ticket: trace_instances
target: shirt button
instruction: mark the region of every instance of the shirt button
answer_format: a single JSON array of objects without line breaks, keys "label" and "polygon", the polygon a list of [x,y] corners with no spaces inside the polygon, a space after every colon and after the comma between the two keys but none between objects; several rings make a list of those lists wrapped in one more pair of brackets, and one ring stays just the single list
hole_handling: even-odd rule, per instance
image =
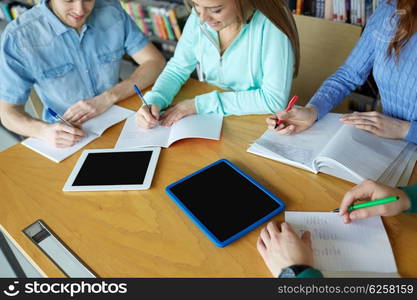
[{"label": "shirt button", "polygon": [[89,73],[89,70],[87,68],[86,73]]}]

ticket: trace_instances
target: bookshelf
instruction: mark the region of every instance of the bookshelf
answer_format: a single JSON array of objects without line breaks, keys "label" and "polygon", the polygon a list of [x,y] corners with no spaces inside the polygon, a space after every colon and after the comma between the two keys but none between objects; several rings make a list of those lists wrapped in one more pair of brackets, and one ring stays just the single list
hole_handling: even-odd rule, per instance
[{"label": "bookshelf", "polygon": [[322,18],[339,22],[349,23],[355,25],[364,26],[369,18],[375,10],[381,0],[286,0],[293,14],[300,15],[304,15]]},{"label": "bookshelf", "polygon": [[173,55],[177,42],[181,35],[182,30],[189,13],[182,0],[121,0],[121,5],[139,27],[150,39],[168,60]]},{"label": "bookshelf", "polygon": [[7,23],[13,20],[32,7],[32,6],[37,3],[31,0],[26,1],[22,0],[0,0],[0,22],[5,22]]}]

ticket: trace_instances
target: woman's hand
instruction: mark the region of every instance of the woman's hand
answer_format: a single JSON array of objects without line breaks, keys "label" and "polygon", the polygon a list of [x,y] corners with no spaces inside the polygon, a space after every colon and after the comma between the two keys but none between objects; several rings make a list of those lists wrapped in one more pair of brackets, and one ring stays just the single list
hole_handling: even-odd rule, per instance
[{"label": "woman's hand", "polygon": [[[298,107],[294,108],[287,112],[283,111],[279,112],[272,116],[266,119],[267,125],[268,123],[268,128],[276,131],[282,135],[290,135],[296,133],[302,132],[312,126],[317,119],[317,112],[314,106],[308,107]],[[276,127],[276,123],[278,119],[282,121],[282,123]]]},{"label": "woman's hand", "polygon": [[135,118],[137,126],[142,128],[149,129],[154,127],[158,125],[159,124],[160,110],[159,106],[155,105],[150,105],[150,111],[148,106],[144,105],[137,111]]},{"label": "woman's hand", "polygon": [[196,114],[195,101],[195,99],[187,99],[189,100],[184,100],[179,102],[173,106],[166,110],[161,118],[161,125],[164,126],[171,126],[172,124],[189,115]]},{"label": "woman's hand", "polygon": [[[411,204],[409,199],[405,192],[397,188],[393,188],[371,180],[365,180],[365,181],[349,190],[345,195],[340,205],[339,213],[343,218],[344,223],[349,223],[353,220],[362,219],[373,216],[394,216],[410,208]],[[396,201],[385,204],[372,206],[372,207],[363,208],[352,211],[348,211],[348,207],[356,201],[371,201],[383,198],[389,197],[392,196],[398,196],[400,199]]]},{"label": "woman's hand", "polygon": [[364,112],[360,113],[356,112],[351,114],[347,114],[339,119],[345,124],[352,125],[360,129],[367,131],[376,135],[383,138],[396,139],[404,139],[408,132],[410,126],[409,122],[390,117],[375,111],[370,112]]}]

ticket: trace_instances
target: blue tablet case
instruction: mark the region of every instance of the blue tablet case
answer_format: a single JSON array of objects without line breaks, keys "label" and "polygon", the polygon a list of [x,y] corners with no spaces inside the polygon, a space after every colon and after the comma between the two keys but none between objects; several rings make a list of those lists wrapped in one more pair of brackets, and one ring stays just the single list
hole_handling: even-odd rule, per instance
[{"label": "blue tablet case", "polygon": [[[270,192],[264,187],[229,161],[225,159],[221,159],[169,185],[165,189],[167,193],[174,201],[191,219],[209,238],[217,247],[224,247],[231,243],[265,222],[275,215],[284,210],[285,206],[284,202]],[[207,194],[217,193],[219,197],[212,197],[214,203],[227,203],[226,215],[222,214],[221,210],[213,212],[212,207],[206,211],[204,205],[213,205],[207,202],[198,202],[196,195],[195,186],[201,185],[202,181],[206,189],[197,192],[207,198]],[[224,186],[225,182],[221,176],[209,175],[215,168],[218,175],[219,170],[227,174],[226,181],[233,177],[235,181],[240,181],[236,184],[242,187],[241,191],[232,190],[227,191],[223,190],[217,190],[213,193],[217,186]],[[249,213],[243,220],[236,220],[242,210]],[[224,223],[216,224],[218,217],[224,220],[228,220]],[[187,188],[189,191],[191,186],[193,197],[187,196]],[[247,195],[260,195],[255,199],[248,199]],[[196,202],[199,207],[196,211],[195,206]],[[190,201],[185,198],[194,198]],[[186,193],[180,192],[184,190],[184,185]],[[223,234],[223,229],[228,234]],[[248,191],[242,191],[248,188]],[[215,224],[220,226],[213,226]]]}]

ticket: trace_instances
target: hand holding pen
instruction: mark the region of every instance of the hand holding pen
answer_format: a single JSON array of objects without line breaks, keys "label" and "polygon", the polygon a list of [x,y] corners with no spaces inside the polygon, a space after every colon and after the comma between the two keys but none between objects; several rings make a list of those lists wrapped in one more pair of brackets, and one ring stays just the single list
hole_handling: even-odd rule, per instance
[{"label": "hand holding pen", "polygon": [[317,119],[317,112],[314,106],[298,107],[292,108],[297,100],[297,98],[293,97],[285,110],[278,112],[274,115],[271,116],[266,119],[266,123],[268,124],[268,128],[275,131],[281,135],[289,135],[301,132],[309,128],[314,124]]},{"label": "hand holding pen", "polygon": [[60,122],[49,124],[43,127],[40,134],[40,138],[47,141],[49,143],[58,148],[62,148],[72,146],[82,138],[85,134],[81,129],[74,125],[69,122],[50,108],[47,108],[47,112],[58,121]]},{"label": "hand holding pen", "polygon": [[136,114],[136,123],[138,127],[145,128],[152,128],[158,125],[159,123],[159,107],[155,105],[148,105],[143,96],[138,86],[135,83],[134,88],[134,89],[140,100],[142,101],[143,105],[138,111]]},{"label": "hand holding pen", "polygon": [[[402,190],[397,188],[393,188],[371,180],[365,180],[365,181],[349,190],[345,195],[341,203],[340,208],[334,211],[339,213],[343,218],[344,223],[349,223],[353,220],[362,219],[373,216],[394,216],[410,208],[411,204],[407,194]],[[367,200],[369,201],[353,204],[355,202],[360,200]]]},{"label": "hand holding pen", "polygon": [[[289,102],[285,110],[284,111],[284,112],[288,112],[289,111],[293,108],[295,104],[298,100],[299,97],[296,94]],[[275,121],[276,123],[274,129],[276,129],[283,121],[281,119],[277,118]]]}]

